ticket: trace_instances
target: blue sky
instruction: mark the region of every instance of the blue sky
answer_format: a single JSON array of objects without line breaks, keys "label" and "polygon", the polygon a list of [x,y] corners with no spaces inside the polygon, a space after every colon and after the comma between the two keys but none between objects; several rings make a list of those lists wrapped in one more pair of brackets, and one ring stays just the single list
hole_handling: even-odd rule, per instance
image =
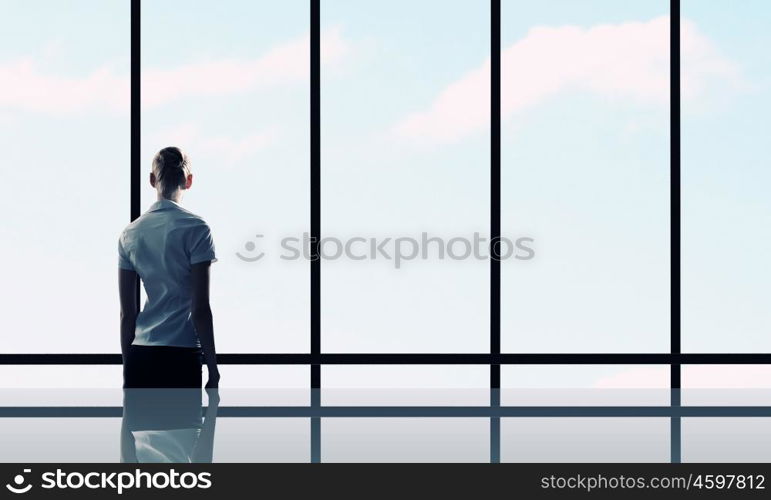
[{"label": "blue sky", "polygon": [[3,352],[113,352],[118,311],[114,268],[115,230],[129,218],[129,157],[128,86],[122,83],[129,72],[129,38],[128,4],[123,2],[70,2],[67,9],[62,2],[18,2],[4,2],[0,28],[0,85],[4,97],[0,103],[0,161],[2,172],[0,207],[3,211],[1,256],[9,264],[2,294],[3,330],[8,332]]},{"label": "blue sky", "polygon": [[[667,352],[669,339],[667,19],[668,1],[503,1],[503,233],[535,237],[536,259],[503,264],[503,347],[505,351]],[[145,2],[143,13],[143,177],[157,148],[174,143],[190,152],[196,183],[183,203],[211,222],[219,255],[213,285],[219,349],[223,352],[303,352],[308,350],[308,265],[277,259],[278,239],[308,230],[308,160],[307,1],[251,2]],[[113,352],[116,339],[115,242],[128,217],[128,1],[78,1],[70,2],[8,2],[4,7],[0,52],[0,124],[9,132],[0,136],[0,202],[7,216],[1,226],[9,241],[0,254],[12,263],[4,296],[6,328],[31,332],[14,338],[4,351]],[[372,2],[324,0],[322,11],[322,229],[327,236],[419,236],[422,231],[449,237],[489,231],[489,136],[485,74],[489,59],[489,12],[487,3],[469,0]],[[684,0],[684,29],[683,162],[684,349],[692,351],[767,351],[769,326],[766,222],[769,214],[765,119],[771,109],[767,26],[771,10],[763,1],[728,2]],[[485,352],[488,348],[489,272],[487,262],[415,261],[398,271],[386,263],[341,261],[323,263],[323,350],[334,352]],[[261,233],[266,259],[250,265],[234,257]],[[46,304],[49,315],[32,314],[34,302]],[[147,186],[141,203],[148,207],[155,195]]]},{"label": "blue sky", "polygon": [[767,150],[767,118],[771,112],[771,56],[763,48],[771,44],[771,38],[766,27],[771,19],[771,9],[765,1],[732,2],[730,9],[721,9],[713,2],[698,2],[691,0],[683,5],[689,15],[737,67],[741,75],[741,90],[733,92],[723,89],[706,107],[684,102],[683,131],[684,218],[683,276],[684,280],[684,349],[717,352],[723,350],[738,352],[768,351],[771,344],[769,333],[771,315],[766,298],[771,290],[771,275],[767,261],[771,244],[767,231],[771,209],[768,193],[771,182]]},{"label": "blue sky", "polygon": [[[532,263],[505,262],[502,269],[502,346],[505,352],[665,352],[669,349],[668,168],[668,53],[667,2],[589,2],[577,10],[573,1],[529,9],[524,2],[505,2],[503,34],[504,47],[518,46],[535,54],[536,61],[529,64],[523,55],[516,59],[525,62],[507,71],[504,48],[503,93],[515,98],[519,88],[560,86],[559,90],[534,94],[527,106],[504,115],[502,155],[503,233],[524,229],[535,236],[540,252]],[[640,74],[603,79],[623,64],[629,64],[628,72]],[[540,26],[552,30],[539,35]],[[528,16],[515,15],[528,8]],[[528,40],[537,45],[527,50]]]},{"label": "blue sky", "polygon": [[[206,218],[212,228],[220,259],[214,270],[212,301],[217,318],[218,348],[223,352],[307,352],[309,321],[308,263],[284,263],[275,255],[257,263],[245,263],[234,256],[249,241],[258,241],[262,250],[279,247],[274,239],[307,230],[309,209],[308,42],[309,15],[306,2],[292,1],[276,3],[234,2],[229,10],[219,4],[202,2],[196,9],[186,9],[187,2],[147,2],[143,11],[143,61],[144,87],[142,152],[147,173],[153,153],[165,146],[178,143],[190,156],[196,183],[183,203]],[[142,194],[145,206],[156,198],[148,184]],[[266,243],[260,242],[256,235],[264,233]]]}]

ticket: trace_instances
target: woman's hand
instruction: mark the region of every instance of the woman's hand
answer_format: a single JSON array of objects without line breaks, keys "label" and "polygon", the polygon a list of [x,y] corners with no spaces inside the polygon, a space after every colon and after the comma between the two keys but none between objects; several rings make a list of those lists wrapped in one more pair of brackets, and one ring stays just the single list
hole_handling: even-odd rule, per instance
[{"label": "woman's hand", "polygon": [[217,389],[219,384],[220,378],[220,374],[216,366],[212,368],[209,368],[209,378],[207,383],[205,386],[206,389]]}]

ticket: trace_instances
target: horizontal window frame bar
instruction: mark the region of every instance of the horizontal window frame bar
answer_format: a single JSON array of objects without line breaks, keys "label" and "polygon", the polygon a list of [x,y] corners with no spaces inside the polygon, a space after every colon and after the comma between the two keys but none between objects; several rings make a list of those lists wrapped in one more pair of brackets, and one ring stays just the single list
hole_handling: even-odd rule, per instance
[{"label": "horizontal window frame bar", "polygon": [[[678,365],[713,364],[739,365],[748,364],[771,364],[771,353],[561,353],[520,353],[516,354],[460,353],[324,353],[315,355],[308,353],[227,353],[218,355],[218,362],[224,365],[432,365],[574,365],[614,364],[647,365]],[[118,354],[98,354],[52,353],[20,354],[0,354],[0,365],[122,365],[122,356]]]},{"label": "horizontal window frame bar", "polygon": [[[279,418],[472,418],[502,417],[541,418],[561,417],[566,418],[661,418],[684,417],[718,418],[727,417],[771,417],[771,406],[588,406],[584,407],[562,406],[409,406],[230,406],[218,408],[217,417],[258,418],[262,417]],[[0,407],[0,418],[120,418],[124,414],[121,406],[60,406],[56,407],[36,406],[12,407]]]}]

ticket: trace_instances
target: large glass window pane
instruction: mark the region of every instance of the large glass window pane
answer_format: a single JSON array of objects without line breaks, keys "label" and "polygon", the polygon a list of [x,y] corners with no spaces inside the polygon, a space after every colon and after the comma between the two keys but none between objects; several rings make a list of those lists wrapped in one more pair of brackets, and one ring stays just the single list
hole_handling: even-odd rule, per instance
[{"label": "large glass window pane", "polygon": [[771,461],[771,434],[767,431],[771,425],[771,419],[754,417],[750,418],[742,417],[700,417],[698,418],[682,418],[682,462],[707,463],[711,462],[724,463],[738,462],[745,463],[759,462],[764,463]]},{"label": "large glass window pane", "polygon": [[5,263],[0,294],[0,313],[3,335],[2,352],[118,352],[117,245],[119,231],[129,222],[129,71],[130,61],[129,2],[82,0],[60,2],[53,0],[36,2],[4,2],[0,19],[0,125],[5,133],[0,134],[0,239],[0,259]]},{"label": "large glass window pane", "polygon": [[330,365],[322,367],[321,405],[329,406],[488,406],[490,401],[489,376],[490,370],[488,365]]},{"label": "large glass window pane", "polygon": [[3,445],[0,449],[0,462],[49,463],[104,463],[119,462],[120,456],[121,418],[58,418],[3,418],[0,428],[0,441]]},{"label": "large glass window pane", "polygon": [[573,418],[569,417],[541,418],[501,418],[501,462],[556,462],[560,463],[577,462],[599,463],[608,462],[670,462],[670,418],[645,418],[631,417],[611,418],[601,417]]},{"label": "large glass window pane", "polygon": [[682,373],[682,404],[696,406],[766,406],[771,396],[771,365],[686,365],[681,367]]},{"label": "large glass window pane", "polygon": [[770,43],[771,4],[762,0],[751,0],[730,3],[683,0],[682,71],[683,271],[683,350],[687,352],[768,352],[771,348],[771,309],[767,304],[771,291],[771,267],[767,264],[771,243],[767,228],[771,221],[770,172],[768,168],[768,117],[771,112],[771,53],[765,49]]},{"label": "large glass window pane", "polygon": [[162,146],[177,145],[189,154],[195,181],[193,187],[183,200],[183,206],[205,218],[211,226],[219,261],[212,266],[212,304],[218,349],[223,352],[301,352],[309,350],[309,266],[307,260],[282,260],[281,238],[300,236],[309,228],[309,14],[307,1],[229,0],[218,2],[173,1],[144,2],[142,14],[142,205],[144,210],[157,198],[148,181],[152,157]]},{"label": "large glass window pane", "polygon": [[667,407],[670,403],[670,367],[659,365],[503,365],[501,369],[501,404],[505,406],[640,406],[648,405]]},{"label": "large glass window pane", "polygon": [[256,463],[262,462],[285,463],[310,462],[310,435],[311,425],[308,418],[281,418],[261,417],[259,418],[218,418],[214,446],[214,462],[227,463],[243,462]]},{"label": "large glass window pane", "polygon": [[506,259],[502,264],[502,347],[505,352],[663,352],[669,350],[669,165],[669,2],[665,0],[636,0],[621,2],[609,0],[550,0],[539,2],[503,0],[502,8],[502,235],[508,237],[530,237],[535,254],[531,260]]},{"label": "large glass window pane", "polygon": [[490,457],[489,419],[457,417],[449,418],[406,418],[398,417],[376,418],[354,418],[339,417],[321,419],[321,462],[488,462]]},{"label": "large glass window pane", "polygon": [[[322,249],[322,350],[329,352],[486,352],[489,348],[489,269],[484,242],[479,245],[481,258],[474,258],[475,233],[486,239],[489,226],[489,4],[473,0],[381,1],[331,0],[322,2],[322,53],[333,49],[326,34],[337,32],[350,47],[344,63],[335,71],[322,68],[322,237],[329,239]],[[397,262],[396,253],[406,256]]]}]

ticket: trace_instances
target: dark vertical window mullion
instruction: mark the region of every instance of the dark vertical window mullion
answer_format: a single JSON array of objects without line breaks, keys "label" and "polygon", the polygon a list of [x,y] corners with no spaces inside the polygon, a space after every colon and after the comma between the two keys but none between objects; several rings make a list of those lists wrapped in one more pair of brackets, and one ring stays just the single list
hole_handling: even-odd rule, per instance
[{"label": "dark vertical window mullion", "polygon": [[[319,247],[321,232],[321,221],[320,212],[321,208],[320,141],[320,0],[311,0],[310,5],[311,22],[310,51],[310,166],[310,182],[311,250],[311,336],[310,349],[312,360],[312,374],[320,370],[321,336],[320,319],[321,289],[320,285],[321,265]],[[320,374],[312,375],[312,387],[317,389],[320,385]]]},{"label": "dark vertical window mullion", "polygon": [[[141,26],[140,22],[141,6],[141,0],[131,0],[130,25],[130,149],[130,220],[134,220],[140,216],[141,208],[141,160],[140,156],[141,108],[141,68],[140,64],[141,58]],[[136,303],[138,308],[140,301],[140,288],[138,282],[136,288]]]},{"label": "dark vertical window mullion", "polygon": [[[310,192],[311,274],[311,327],[310,331],[311,377],[311,408],[320,408],[321,365],[321,330],[320,326],[321,300],[321,263],[320,258],[321,216],[320,132],[320,0],[310,0],[310,188]],[[321,459],[321,426],[320,417],[311,417],[311,463],[319,463]]]},{"label": "dark vertical window mullion", "polygon": [[[500,136],[501,116],[500,104],[501,94],[500,86],[501,80],[501,0],[491,0],[491,41],[491,80],[490,117],[491,121],[490,166],[490,237],[491,244],[490,253],[490,354],[496,355],[501,353],[500,304],[501,283],[500,260],[497,254],[497,243],[500,239],[501,227],[501,144]],[[494,415],[490,420],[490,462],[495,463],[500,462],[500,418]],[[499,363],[493,361],[490,365],[490,406],[496,408],[500,406],[500,386],[501,368]]]},{"label": "dark vertical window mullion", "polygon": [[[671,136],[670,151],[670,201],[671,231],[670,238],[671,252],[670,257],[671,265],[671,353],[677,355],[681,354],[681,191],[681,144],[680,73],[680,0],[670,0],[670,132]],[[681,364],[672,362],[670,366],[671,390],[671,404],[673,408],[681,406]],[[673,416],[671,423],[671,459],[673,463],[680,462],[680,431],[681,421],[679,416]]]},{"label": "dark vertical window mullion", "polygon": [[[500,69],[501,37],[500,0],[491,0],[491,87],[490,114],[491,118],[490,171],[491,186],[490,197],[490,230],[491,234],[490,257],[490,351],[493,357],[501,352],[500,311],[501,275],[498,252],[501,229],[501,145],[500,135],[501,117],[500,106],[501,94],[500,87],[501,73]],[[491,365],[491,388],[500,388],[500,366],[497,362]]]}]

